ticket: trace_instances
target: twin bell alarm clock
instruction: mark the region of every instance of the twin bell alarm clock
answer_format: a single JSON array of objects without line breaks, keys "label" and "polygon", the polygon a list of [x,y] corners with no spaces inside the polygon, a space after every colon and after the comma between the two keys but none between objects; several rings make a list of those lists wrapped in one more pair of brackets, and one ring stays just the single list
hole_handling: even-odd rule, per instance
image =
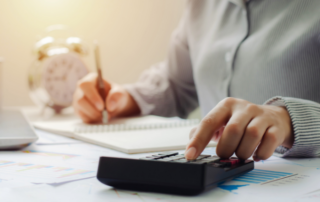
[{"label": "twin bell alarm clock", "polygon": [[87,74],[88,74],[88,69],[82,59],[88,53],[87,49],[80,38],[73,35],[67,27],[62,25],[56,25],[47,28],[47,32],[45,34],[35,45],[35,55],[36,57],[29,70],[28,77],[28,82],[30,90],[30,97],[36,104],[45,107],[51,107],[57,114],[63,109],[72,105],[73,95],[77,85],[77,82]]}]

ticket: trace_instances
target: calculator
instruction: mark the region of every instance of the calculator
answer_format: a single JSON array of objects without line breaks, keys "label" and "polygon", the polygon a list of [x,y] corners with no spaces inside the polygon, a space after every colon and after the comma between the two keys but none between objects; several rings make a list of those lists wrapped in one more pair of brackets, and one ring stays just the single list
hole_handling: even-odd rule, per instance
[{"label": "calculator", "polygon": [[156,192],[183,195],[196,195],[200,193],[211,189],[217,186],[218,184],[241,175],[254,169],[254,162],[251,160],[239,160],[238,158],[232,157],[228,159],[221,159],[217,156],[205,155],[200,155],[197,159],[189,161],[190,160],[185,159],[184,154],[180,154],[177,152],[164,152],[138,159],[131,159],[108,157],[100,157],[97,179],[101,182],[114,188],[139,191]]}]

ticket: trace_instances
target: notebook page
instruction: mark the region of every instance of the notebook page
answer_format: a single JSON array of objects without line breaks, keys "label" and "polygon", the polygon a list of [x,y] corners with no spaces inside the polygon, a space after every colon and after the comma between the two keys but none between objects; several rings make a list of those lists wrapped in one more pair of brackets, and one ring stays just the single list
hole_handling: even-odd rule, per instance
[{"label": "notebook page", "polygon": [[[59,121],[35,122],[34,126],[39,129],[62,135],[105,147],[128,153],[152,152],[185,149],[185,148],[189,141],[189,134],[192,128],[195,127],[198,122],[199,121],[185,120],[178,118],[166,118],[154,116],[145,116],[141,117],[136,117],[116,119],[111,121],[107,125],[91,124],[90,125],[82,123],[80,119]],[[213,146],[216,144],[212,142],[209,146]],[[142,124],[143,127],[135,127]],[[135,126],[132,130],[131,126]],[[123,128],[127,128],[124,131]]]},{"label": "notebook page", "polygon": [[[149,152],[168,151],[172,150],[185,149],[189,141],[189,134],[191,130],[194,126],[188,126],[186,127],[167,128],[157,129],[143,130],[123,131],[119,131],[100,133],[77,133],[77,138],[95,144],[128,153],[132,154],[133,153]],[[214,142],[210,142],[209,146],[214,146],[217,144]]]},{"label": "notebook page", "polygon": [[[42,121],[37,121],[32,123],[36,128],[56,133],[70,136],[75,132],[78,127],[82,130],[87,128],[89,131],[94,132],[94,128],[97,126],[101,126],[103,124],[86,124],[82,122],[79,118],[75,118],[70,120],[66,120]],[[119,118],[112,120],[106,125],[107,127],[111,125],[140,125],[138,124],[148,125],[151,127],[154,125],[160,124],[164,126],[167,124],[174,123],[184,122],[186,121],[176,117],[171,118],[167,118],[155,116],[149,115],[151,116],[144,116],[125,118]]]}]

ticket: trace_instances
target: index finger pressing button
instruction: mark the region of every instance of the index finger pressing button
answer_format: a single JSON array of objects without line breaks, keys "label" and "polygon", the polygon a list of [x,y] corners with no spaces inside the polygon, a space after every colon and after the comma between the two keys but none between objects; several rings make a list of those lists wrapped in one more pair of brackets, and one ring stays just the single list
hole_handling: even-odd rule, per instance
[{"label": "index finger pressing button", "polygon": [[185,155],[187,159],[193,159],[197,158],[199,154],[201,154],[204,149],[206,146],[210,141],[217,130],[218,130],[229,120],[231,112],[231,106],[229,107],[224,107],[223,105],[219,104],[201,121],[201,122],[196,133],[191,140],[191,141],[187,147],[187,151],[186,151]]}]

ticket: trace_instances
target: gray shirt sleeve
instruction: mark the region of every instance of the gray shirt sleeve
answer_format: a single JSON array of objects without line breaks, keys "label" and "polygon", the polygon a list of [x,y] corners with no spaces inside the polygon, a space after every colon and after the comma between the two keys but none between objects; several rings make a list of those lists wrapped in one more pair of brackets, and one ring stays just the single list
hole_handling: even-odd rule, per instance
[{"label": "gray shirt sleeve", "polygon": [[167,60],[153,66],[144,72],[136,83],[132,84],[124,85],[125,89],[130,93],[137,103],[141,110],[141,114],[144,115],[150,114],[169,117],[172,116],[178,116],[184,118],[194,109],[198,106],[198,100],[195,86],[193,76],[192,66],[189,51],[186,34],[186,28],[185,17],[183,17],[178,27],[173,34],[171,41]]},{"label": "gray shirt sleeve", "polygon": [[278,96],[271,99],[264,104],[266,104],[286,107],[290,115],[292,123],[294,134],[294,143],[291,149],[280,146],[275,151],[274,155],[281,157],[319,157],[320,155],[320,104],[312,101],[302,99],[287,97],[282,97]]}]

